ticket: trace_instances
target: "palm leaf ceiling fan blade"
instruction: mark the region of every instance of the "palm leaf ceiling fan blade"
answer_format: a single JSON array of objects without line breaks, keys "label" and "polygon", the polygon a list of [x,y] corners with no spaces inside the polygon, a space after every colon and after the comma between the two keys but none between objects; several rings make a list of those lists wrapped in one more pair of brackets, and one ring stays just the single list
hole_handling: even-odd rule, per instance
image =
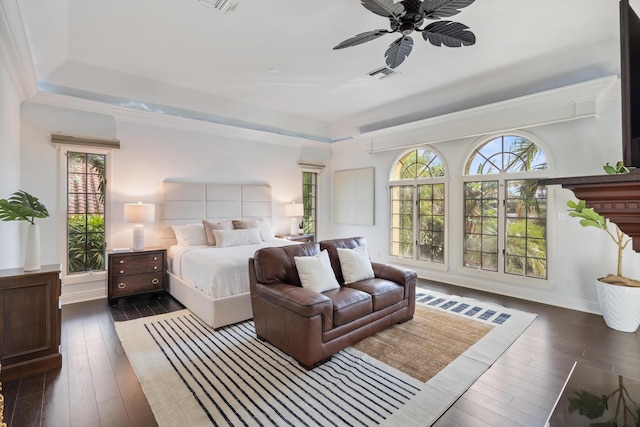
[{"label": "palm leaf ceiling fan blade", "polygon": [[333,48],[335,50],[358,45],[377,38],[385,34],[399,32],[402,36],[389,46],[385,53],[386,64],[392,69],[401,65],[413,49],[413,40],[409,35],[415,31],[421,32],[424,39],[435,46],[457,47],[474,45],[476,41],[475,34],[466,26],[460,23],[448,21],[440,21],[432,23],[421,29],[425,18],[435,20],[459,14],[460,10],[472,4],[476,0],[360,0],[362,5],[368,10],[390,20],[390,30],[378,29],[361,33],[342,42]]},{"label": "palm leaf ceiling fan blade", "polygon": [[408,36],[403,36],[396,40],[390,45],[385,53],[386,63],[389,67],[393,69],[400,65],[412,51],[413,43],[413,39]]},{"label": "palm leaf ceiling fan blade", "polygon": [[404,6],[400,3],[395,3],[394,0],[361,0],[362,5],[367,9],[372,12],[378,15],[388,18],[398,19],[405,14],[405,10]]},{"label": "palm leaf ceiling fan blade", "polygon": [[438,21],[427,26],[422,32],[423,37],[425,41],[429,41],[433,46],[440,46],[444,45],[448,47],[454,47],[469,46],[475,44],[476,39],[474,33],[470,31],[466,25],[460,23],[449,21]]},{"label": "palm leaf ceiling fan blade", "polygon": [[459,13],[461,9],[470,5],[476,0],[424,0],[420,7],[419,13],[430,19],[439,19],[453,16]]},{"label": "palm leaf ceiling fan blade", "polygon": [[378,29],[358,34],[355,36],[343,41],[332,49],[340,49],[357,45],[364,43],[368,41],[373,40],[385,34],[390,33],[388,30]]}]

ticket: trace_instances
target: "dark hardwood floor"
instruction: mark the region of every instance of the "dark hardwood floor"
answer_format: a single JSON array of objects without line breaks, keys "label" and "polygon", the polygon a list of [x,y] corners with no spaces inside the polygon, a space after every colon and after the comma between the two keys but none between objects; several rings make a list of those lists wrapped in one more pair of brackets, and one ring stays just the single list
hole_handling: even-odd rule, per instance
[{"label": "dark hardwood floor", "polygon": [[[493,426],[543,426],[574,362],[578,361],[640,380],[640,341],[638,333],[622,333],[607,328],[600,316],[545,305],[453,286],[421,280],[420,286],[442,292],[480,299],[538,314],[536,320],[490,369],[437,421],[436,426]],[[12,427],[49,426],[106,426],[153,426],[157,424],[115,332],[112,320],[121,321],[181,309],[181,305],[170,297],[159,299],[140,297],[120,301],[116,307],[110,307],[104,299],[63,306],[62,312],[62,343],[63,367],[57,370],[4,383],[5,407],[5,422]]]}]

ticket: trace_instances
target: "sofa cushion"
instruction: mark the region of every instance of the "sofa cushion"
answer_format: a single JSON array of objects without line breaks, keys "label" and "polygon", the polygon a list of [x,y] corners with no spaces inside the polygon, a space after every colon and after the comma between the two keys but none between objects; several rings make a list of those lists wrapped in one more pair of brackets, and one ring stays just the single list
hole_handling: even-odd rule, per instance
[{"label": "sofa cushion", "polygon": [[340,287],[340,288],[323,292],[323,294],[332,300],[333,306],[333,321],[334,327],[343,325],[353,320],[371,313],[373,310],[372,298],[370,294],[348,287]]},{"label": "sofa cushion", "polygon": [[402,301],[404,297],[404,287],[388,280],[375,278],[360,281],[347,285],[350,288],[356,289],[371,295],[373,304],[373,310],[377,311]]},{"label": "sofa cushion", "polygon": [[313,256],[295,256],[294,259],[302,287],[312,290],[319,293],[341,287],[336,280],[335,275],[331,267],[327,251],[324,250]]},{"label": "sofa cushion", "polygon": [[361,280],[373,278],[375,277],[369,257],[366,245],[362,245],[352,249],[342,248],[337,248],[337,252],[341,268],[345,283],[353,283]]}]

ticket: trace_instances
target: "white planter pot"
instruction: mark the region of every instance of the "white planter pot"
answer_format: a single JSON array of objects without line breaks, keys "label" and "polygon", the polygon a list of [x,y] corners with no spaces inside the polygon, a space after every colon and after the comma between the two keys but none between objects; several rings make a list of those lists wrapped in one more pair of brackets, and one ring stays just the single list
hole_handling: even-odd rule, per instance
[{"label": "white planter pot", "polygon": [[27,236],[25,246],[24,269],[26,271],[38,270],[41,268],[40,245],[40,239],[39,224],[27,224]]},{"label": "white planter pot", "polygon": [[596,281],[597,294],[601,310],[606,324],[611,328],[619,331],[628,332],[635,332],[640,325],[640,287],[631,287],[614,285]]}]

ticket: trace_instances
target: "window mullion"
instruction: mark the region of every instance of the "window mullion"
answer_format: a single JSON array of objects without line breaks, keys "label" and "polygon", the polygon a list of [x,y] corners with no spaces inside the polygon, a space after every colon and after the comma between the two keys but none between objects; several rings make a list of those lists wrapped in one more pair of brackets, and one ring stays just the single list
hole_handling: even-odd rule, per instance
[{"label": "window mullion", "polygon": [[504,179],[499,179],[498,182],[498,259],[499,271],[504,273],[506,270],[505,257],[506,241],[506,187]]}]

